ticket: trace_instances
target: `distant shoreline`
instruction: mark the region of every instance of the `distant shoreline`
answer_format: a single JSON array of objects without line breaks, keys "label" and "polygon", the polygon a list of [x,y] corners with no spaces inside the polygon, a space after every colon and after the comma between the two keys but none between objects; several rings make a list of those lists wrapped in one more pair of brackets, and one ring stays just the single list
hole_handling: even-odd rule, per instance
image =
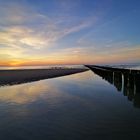
[{"label": "distant shoreline", "polygon": [[83,72],[89,70],[85,68],[63,68],[59,67],[59,68],[42,69],[21,69],[5,70],[0,70],[0,86],[11,85],[23,83],[35,81],[51,78],[53,78],[63,76],[69,75],[71,74]]}]

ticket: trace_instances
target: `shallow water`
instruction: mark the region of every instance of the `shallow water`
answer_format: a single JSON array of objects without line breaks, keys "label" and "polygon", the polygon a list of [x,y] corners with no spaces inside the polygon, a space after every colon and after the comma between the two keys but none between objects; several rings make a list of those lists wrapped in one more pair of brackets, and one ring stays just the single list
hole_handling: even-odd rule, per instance
[{"label": "shallow water", "polygon": [[[132,140],[140,138],[140,108],[134,105],[134,101],[128,100],[128,96],[124,96],[122,92],[117,90],[115,87],[91,71],[81,73],[52,79],[49,79],[35,82],[18,85],[0,87],[0,140],[47,140],[45,139],[54,140],[94,140],[105,139],[109,140],[132,139]],[[136,95],[137,104],[140,104],[139,99],[139,94]]]}]

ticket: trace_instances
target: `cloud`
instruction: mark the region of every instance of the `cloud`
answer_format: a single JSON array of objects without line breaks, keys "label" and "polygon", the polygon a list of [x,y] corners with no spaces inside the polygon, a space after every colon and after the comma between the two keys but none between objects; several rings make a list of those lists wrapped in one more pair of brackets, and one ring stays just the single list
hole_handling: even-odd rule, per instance
[{"label": "cloud", "polygon": [[[100,38],[101,33],[99,31],[101,26],[98,26],[95,31],[96,23],[101,19],[103,11],[100,6],[95,10],[97,14],[92,14],[92,16],[78,17],[74,14],[73,15],[69,13],[72,9],[76,9],[77,5],[75,1],[71,4],[70,0],[66,1],[62,0],[60,3],[60,7],[65,11],[68,7],[68,11],[69,14],[58,13],[58,15],[54,16],[49,16],[49,14],[39,12],[34,8],[26,3],[12,2],[6,2],[0,3],[0,58],[0,64],[2,65],[6,64],[13,65],[19,64],[17,65],[48,64],[53,64],[62,63],[60,64],[69,63],[93,63],[109,62],[124,59],[124,61],[128,61],[129,57],[134,60],[138,60],[140,57],[138,53],[139,51],[139,46],[134,45],[129,41],[115,41],[111,38],[105,38],[103,33],[103,38]],[[67,42],[67,38],[64,37],[68,37],[71,41]],[[76,38],[71,35],[77,35]],[[81,31],[85,32],[82,35]],[[96,36],[97,31],[99,35]]]},{"label": "cloud", "polygon": [[89,63],[122,63],[139,61],[140,56],[139,51],[140,53],[140,47],[139,45],[135,45],[129,41],[119,41],[107,40],[103,42],[105,43],[100,42],[100,43],[91,42],[90,40],[81,39],[80,37],[80,40],[77,41],[77,46],[83,48],[84,52],[83,51],[84,55],[80,58],[84,58],[85,55],[85,59],[88,60],[88,59],[90,60],[86,62]]},{"label": "cloud", "polygon": [[[24,59],[27,61],[31,59],[36,59],[30,55],[31,52],[34,56],[40,52],[38,51],[43,51],[43,55],[47,54],[48,56],[48,48],[51,48],[55,44],[61,39],[66,36],[73,33],[78,32],[92,25],[89,21],[79,22],[73,23],[72,25],[66,22],[64,18],[54,19],[53,17],[52,19],[45,15],[43,15],[31,9],[24,5],[14,4],[16,3],[9,4],[7,2],[5,7],[3,6],[0,10],[0,15],[1,19],[0,24],[0,55],[2,56],[7,56],[5,55],[11,56],[6,59],[11,63],[14,64],[19,63],[19,61]],[[3,57],[2,58],[1,56],[0,60],[1,64],[2,62]]]}]

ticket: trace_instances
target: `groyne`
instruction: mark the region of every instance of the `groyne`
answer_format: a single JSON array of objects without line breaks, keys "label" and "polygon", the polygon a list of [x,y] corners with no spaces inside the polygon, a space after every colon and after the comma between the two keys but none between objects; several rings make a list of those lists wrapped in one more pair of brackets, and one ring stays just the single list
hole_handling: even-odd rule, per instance
[{"label": "groyne", "polygon": [[133,101],[135,107],[140,107],[140,70],[133,70],[129,69],[115,68],[107,66],[103,66],[89,65],[84,65],[87,67],[92,70],[95,74],[99,75],[103,79],[107,81],[111,84],[115,86],[118,91],[123,93],[124,95],[128,97],[128,100]]}]

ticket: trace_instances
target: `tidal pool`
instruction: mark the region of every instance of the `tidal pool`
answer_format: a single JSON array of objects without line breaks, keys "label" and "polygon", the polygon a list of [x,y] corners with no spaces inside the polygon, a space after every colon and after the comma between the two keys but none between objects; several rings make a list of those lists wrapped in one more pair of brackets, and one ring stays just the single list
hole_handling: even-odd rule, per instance
[{"label": "tidal pool", "polygon": [[6,86],[0,87],[0,140],[58,140],[105,140],[103,139],[109,140],[132,139],[132,140],[140,138],[140,92],[131,100],[129,99],[129,95],[124,95],[122,91],[117,90],[117,88],[111,84],[89,70],[89,71],[57,78],[38,81],[30,83],[26,83],[18,85]]}]

